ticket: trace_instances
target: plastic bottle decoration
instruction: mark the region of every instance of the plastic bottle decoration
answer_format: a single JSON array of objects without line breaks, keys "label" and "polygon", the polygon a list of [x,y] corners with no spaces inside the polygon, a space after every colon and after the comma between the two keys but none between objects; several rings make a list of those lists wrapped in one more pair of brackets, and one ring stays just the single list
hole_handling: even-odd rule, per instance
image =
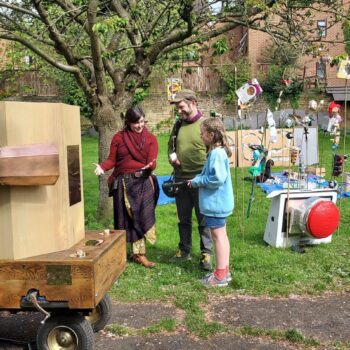
[{"label": "plastic bottle decoration", "polygon": [[276,143],[277,141],[277,134],[276,125],[275,121],[273,117],[273,113],[268,109],[267,115],[267,119],[268,127],[270,131],[270,136],[269,141],[272,143]]},{"label": "plastic bottle decoration", "polygon": [[310,100],[308,106],[308,113],[304,116],[303,121],[304,124],[308,126],[311,126],[312,122],[313,119],[314,121],[315,114],[318,108],[318,105],[316,101],[314,100]]},{"label": "plastic bottle decoration", "polygon": [[244,84],[244,85],[237,90],[235,92],[242,104],[246,104],[250,102],[252,100],[258,97],[261,93],[263,91],[257,79],[253,77],[253,79]]},{"label": "plastic bottle decoration", "polygon": [[339,110],[341,109],[341,105],[335,102],[336,101],[331,101],[329,105],[328,106],[328,113],[329,117],[332,117],[332,109],[335,107],[339,108]]},{"label": "plastic bottle decoration", "polygon": [[310,100],[309,103],[309,109],[314,112],[317,110],[317,102],[314,100]]},{"label": "plastic bottle decoration", "polygon": [[285,121],[285,127],[288,128],[292,128],[295,124],[294,119],[292,119],[289,115],[288,117]]},{"label": "plastic bottle decoration", "polygon": [[295,165],[298,157],[299,152],[299,148],[297,147],[292,147],[290,150],[290,160],[293,165]]},{"label": "plastic bottle decoration", "polygon": [[342,120],[341,116],[339,114],[339,108],[335,107],[332,110],[332,116],[329,120],[327,130],[333,138],[331,139],[332,143],[332,149],[334,153],[338,148],[338,147],[340,140],[340,123]]},{"label": "plastic bottle decoration", "polygon": [[268,151],[266,148],[261,145],[249,145],[249,146],[253,151],[253,160],[252,165],[249,169],[250,174],[254,177],[259,176],[263,171],[265,166],[266,160],[266,158]]},{"label": "plastic bottle decoration", "polygon": [[252,185],[249,200],[247,210],[247,218],[249,218],[250,214],[251,206],[254,199],[254,189],[256,181],[257,176],[261,175],[264,171],[266,162],[266,158],[268,153],[268,151],[263,145],[259,145],[249,144],[249,148],[253,151],[253,156],[252,165],[249,169],[249,173],[251,174],[253,178],[252,181]]},{"label": "plastic bottle decoration", "polygon": [[344,161],[348,158],[347,157],[346,155],[340,155],[334,154],[333,159],[332,176],[340,176],[343,172]]}]

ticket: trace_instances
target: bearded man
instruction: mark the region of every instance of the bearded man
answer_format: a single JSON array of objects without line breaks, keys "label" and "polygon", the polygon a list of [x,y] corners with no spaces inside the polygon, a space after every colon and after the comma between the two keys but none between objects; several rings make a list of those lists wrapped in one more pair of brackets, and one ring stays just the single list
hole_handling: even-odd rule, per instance
[{"label": "bearded man", "polygon": [[[179,117],[174,126],[169,139],[168,148],[169,162],[173,166],[175,181],[187,183],[188,180],[192,179],[201,172],[206,158],[207,150],[200,136],[200,124],[203,119],[202,114],[197,107],[197,98],[194,91],[187,89],[183,89],[176,94],[171,102],[176,107]],[[203,270],[211,271],[212,267],[212,237],[209,229],[205,227],[204,217],[199,210],[198,188],[193,188],[186,186],[182,186],[175,198],[177,210],[179,236],[180,240],[177,252],[170,262],[178,262],[186,260],[191,260],[192,240],[192,211],[195,210],[200,238],[200,247],[201,253],[200,264]]]}]

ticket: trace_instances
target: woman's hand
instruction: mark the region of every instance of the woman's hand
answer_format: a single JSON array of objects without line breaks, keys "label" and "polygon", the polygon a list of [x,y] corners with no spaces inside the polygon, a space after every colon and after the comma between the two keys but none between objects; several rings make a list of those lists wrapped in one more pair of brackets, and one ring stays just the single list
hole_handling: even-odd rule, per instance
[{"label": "woman's hand", "polygon": [[99,176],[105,173],[104,172],[104,171],[99,164],[95,163],[92,164],[96,167],[94,171],[97,176]]},{"label": "woman's hand", "polygon": [[191,188],[192,188],[192,180],[188,180],[187,182],[187,186]]},{"label": "woman's hand", "polygon": [[154,160],[153,160],[142,168],[141,167],[142,170],[149,169],[153,164],[156,160],[155,158]]}]

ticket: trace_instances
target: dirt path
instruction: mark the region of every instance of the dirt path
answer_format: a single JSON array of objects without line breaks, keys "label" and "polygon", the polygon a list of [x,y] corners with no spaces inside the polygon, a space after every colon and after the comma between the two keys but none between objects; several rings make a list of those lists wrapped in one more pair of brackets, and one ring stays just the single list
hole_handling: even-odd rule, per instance
[{"label": "dirt path", "polygon": [[[276,340],[266,334],[238,336],[236,330],[248,326],[254,330],[277,330],[281,331],[296,330],[307,339],[314,339],[318,344],[311,348],[319,350],[350,349],[350,293],[330,294],[317,297],[262,298],[243,296],[212,297],[206,309],[208,321],[215,321],[225,324],[228,329],[227,333],[205,340],[196,338],[182,326],[177,327],[176,331],[169,333],[163,332],[142,336],[135,336],[131,335],[117,336],[101,331],[95,335],[95,350],[127,350],[136,349],[157,350],[202,349],[276,350],[301,349],[306,348],[306,343],[295,344],[286,340]],[[124,304],[114,303],[112,317],[110,323],[117,324],[132,330],[142,329],[158,323],[164,319],[176,319],[178,323],[183,325],[183,312],[172,306],[159,304]],[[18,341],[31,342],[31,349],[35,349],[35,341],[36,331],[42,318],[39,313],[21,313],[14,315],[8,314],[3,312],[0,316],[0,338],[12,338]],[[14,350],[19,349],[29,349],[28,345],[12,344],[0,342],[0,349]]]}]

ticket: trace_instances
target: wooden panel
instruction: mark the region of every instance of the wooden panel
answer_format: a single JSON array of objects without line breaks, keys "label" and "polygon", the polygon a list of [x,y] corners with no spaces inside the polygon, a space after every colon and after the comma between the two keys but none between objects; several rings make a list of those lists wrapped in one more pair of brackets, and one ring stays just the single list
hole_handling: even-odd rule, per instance
[{"label": "wooden panel", "polygon": [[[215,69],[215,66],[196,66],[192,65],[179,70],[173,74],[173,78],[180,78],[183,82],[182,86],[193,90],[197,92],[207,92],[211,94],[218,94],[222,93],[225,89],[225,83],[221,78],[219,74]],[[150,79],[151,80],[150,89],[150,93],[166,93],[166,78],[155,75],[152,75]]]},{"label": "wooden panel", "polygon": [[237,131],[228,131],[226,132],[230,148],[232,152],[232,154],[230,158],[229,159],[229,163],[230,167],[236,167],[237,165],[237,144],[236,139]]},{"label": "wooden panel", "polygon": [[104,253],[94,266],[95,270],[94,278],[95,286],[95,304],[97,305],[109,289],[114,282],[120,275],[124,271],[126,264],[126,235],[124,234],[120,236],[120,238],[117,245],[116,243],[110,250],[104,252]]},{"label": "wooden panel", "polygon": [[270,132],[271,131],[267,130],[267,141],[265,144],[269,151],[268,158],[273,160],[275,166],[288,166],[290,157],[290,148],[292,144],[292,140],[287,138],[286,135],[289,132],[293,132],[293,129],[277,129],[277,143],[269,143]]},{"label": "wooden panel", "polygon": [[25,70],[19,71],[7,70],[2,71],[3,77],[1,81],[1,88],[6,91],[11,93],[11,96],[13,91],[16,91],[16,95],[23,96],[53,96],[57,99],[59,95],[59,90],[57,84],[51,79],[46,75],[45,77],[44,73],[34,70]]},{"label": "wooden panel", "polygon": [[275,163],[275,166],[288,165],[289,163],[289,149],[291,146],[291,140],[286,138],[286,133],[294,131],[291,129],[277,129],[277,142],[272,144],[269,140],[270,136],[270,131],[268,130],[262,133],[258,130],[238,130],[238,137],[237,160],[239,167],[248,167],[252,165],[253,151],[249,147],[250,144],[263,145],[268,149],[268,159],[273,159]]},{"label": "wooden panel", "polygon": [[249,148],[249,144],[255,144],[259,145],[264,143],[264,135],[260,133],[260,130],[238,130],[238,151],[237,158],[239,167],[244,167],[251,166],[252,162],[252,150]]},{"label": "wooden panel", "polygon": [[[27,294],[28,290],[33,288],[39,290],[40,295],[45,297],[47,301],[67,301],[70,309],[91,309],[95,307],[125,268],[126,262],[126,246],[125,231],[112,231],[113,233],[107,236],[103,236],[97,231],[86,232],[85,238],[69,249],[61,251],[23,259],[17,260],[0,260],[0,309],[19,309],[21,298]],[[86,241],[95,241],[103,239],[102,244],[95,246],[87,246]],[[81,258],[73,256],[79,250],[85,251],[86,256]]]}]

